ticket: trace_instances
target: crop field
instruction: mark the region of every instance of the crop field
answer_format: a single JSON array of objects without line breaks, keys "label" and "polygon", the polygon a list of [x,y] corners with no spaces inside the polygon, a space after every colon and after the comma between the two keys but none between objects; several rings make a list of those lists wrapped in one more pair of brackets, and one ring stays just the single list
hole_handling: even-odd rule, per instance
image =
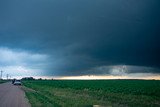
[{"label": "crop field", "polygon": [[33,80],[23,81],[24,89],[28,98],[30,103],[31,103],[32,107],[54,107],[52,106],[59,107],[93,107],[93,105],[100,105],[106,107],[160,107],[160,81],[152,80]]}]

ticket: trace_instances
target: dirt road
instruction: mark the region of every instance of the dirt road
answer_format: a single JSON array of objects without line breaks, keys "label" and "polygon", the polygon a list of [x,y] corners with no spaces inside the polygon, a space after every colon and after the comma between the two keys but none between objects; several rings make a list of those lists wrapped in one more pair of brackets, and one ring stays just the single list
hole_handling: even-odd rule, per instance
[{"label": "dirt road", "polygon": [[27,99],[25,97],[25,93],[21,90],[20,86],[15,86],[10,83],[2,83],[4,84],[0,84],[0,107],[30,107],[30,104],[29,104]]}]

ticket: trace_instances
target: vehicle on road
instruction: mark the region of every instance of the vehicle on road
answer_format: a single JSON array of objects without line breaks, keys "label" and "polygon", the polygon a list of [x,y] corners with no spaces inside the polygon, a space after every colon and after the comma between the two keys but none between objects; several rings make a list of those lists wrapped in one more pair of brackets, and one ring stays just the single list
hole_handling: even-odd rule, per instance
[{"label": "vehicle on road", "polygon": [[22,85],[21,82],[21,80],[15,80],[13,84],[16,85]]}]

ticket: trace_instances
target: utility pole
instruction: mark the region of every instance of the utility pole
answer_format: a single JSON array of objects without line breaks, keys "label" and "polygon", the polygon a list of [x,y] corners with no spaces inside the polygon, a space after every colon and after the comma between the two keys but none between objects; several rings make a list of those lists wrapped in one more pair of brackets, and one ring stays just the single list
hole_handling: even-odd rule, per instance
[{"label": "utility pole", "polygon": [[6,75],[7,80],[8,80],[9,74]]},{"label": "utility pole", "polygon": [[3,73],[4,71],[1,70],[0,73],[1,71],[1,78],[2,80]]}]

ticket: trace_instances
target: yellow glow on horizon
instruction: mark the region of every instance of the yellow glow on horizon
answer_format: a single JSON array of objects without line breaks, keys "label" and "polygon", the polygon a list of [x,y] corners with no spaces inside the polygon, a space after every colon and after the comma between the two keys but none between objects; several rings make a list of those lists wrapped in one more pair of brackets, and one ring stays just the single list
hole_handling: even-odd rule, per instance
[{"label": "yellow glow on horizon", "polygon": [[[87,76],[89,75],[81,76],[32,76],[36,79],[40,79],[38,78],[46,79],[50,79],[65,80],[95,80],[110,79],[137,79],[152,80],[160,80],[160,74],[156,75],[153,74],[143,73],[142,74],[138,73],[139,74],[134,74],[121,76],[107,75],[93,75]],[[17,78],[22,78],[24,77],[16,76],[18,77],[14,77]],[[23,76],[26,77],[28,76]]]},{"label": "yellow glow on horizon", "polygon": [[136,77],[122,76],[97,76],[91,75],[93,76],[66,76],[58,78],[56,79],[59,79],[66,80],[64,79],[69,80],[73,79],[76,80],[94,80],[99,79],[97,80],[106,79],[139,79],[152,80],[152,79],[156,80],[160,80],[160,75],[156,76],[141,77]]},{"label": "yellow glow on horizon", "polygon": [[[93,76],[66,76],[58,78],[60,79],[71,79],[84,80],[88,80],[101,79],[122,79],[122,76],[97,76],[91,75]],[[123,76],[123,78],[124,78],[124,77]]]}]

